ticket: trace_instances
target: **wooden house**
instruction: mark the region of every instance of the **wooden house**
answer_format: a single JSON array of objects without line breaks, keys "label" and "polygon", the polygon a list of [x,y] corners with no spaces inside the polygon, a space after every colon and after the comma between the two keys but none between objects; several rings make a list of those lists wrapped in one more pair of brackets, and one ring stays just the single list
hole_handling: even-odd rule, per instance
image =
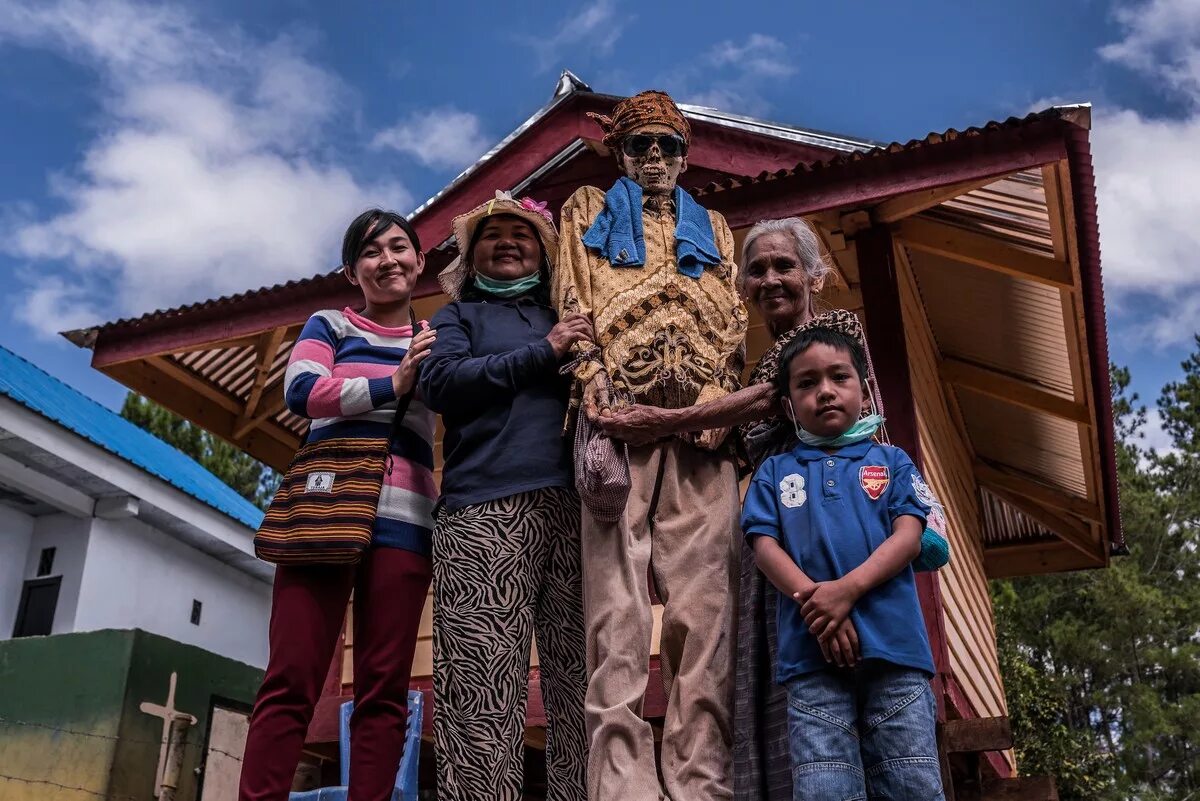
[{"label": "wooden house", "polygon": [[[703,205],[723,212],[739,239],[756,220],[801,215],[815,223],[836,263],[837,281],[824,295],[825,304],[854,310],[863,318],[879,376],[892,441],[912,454],[948,510],[954,560],[938,574],[921,574],[919,588],[937,666],[936,686],[947,751],[974,750],[986,777],[1010,777],[1016,765],[1003,732],[1006,709],[987,583],[988,578],[1104,567],[1123,547],[1118,514],[1114,445],[1094,184],[1089,145],[1090,109],[1087,105],[1055,107],[1024,117],[887,145],[687,106],[694,139],[682,183]],[[357,291],[335,272],[66,334],[75,343],[93,350],[93,366],[280,469],[284,468],[305,432],[305,423],[284,408],[281,385],[290,345],[310,312],[357,302]],[[412,219],[429,253],[416,310],[427,318],[444,301],[434,277],[457,253],[450,220],[502,189],[548,202],[555,211],[579,185],[610,186],[618,172],[588,111],[609,113],[618,98],[596,93],[568,72],[562,75],[551,101],[416,211]],[[334,707],[352,686],[348,639],[310,734],[314,744],[335,737]],[[415,672],[417,686],[431,687],[430,618],[427,608]],[[544,724],[536,682],[531,680],[528,742],[536,748]],[[762,321],[753,318],[748,344],[751,365],[769,342]],[[662,693],[652,678],[646,715],[662,714]],[[998,719],[973,727],[953,721]]]}]

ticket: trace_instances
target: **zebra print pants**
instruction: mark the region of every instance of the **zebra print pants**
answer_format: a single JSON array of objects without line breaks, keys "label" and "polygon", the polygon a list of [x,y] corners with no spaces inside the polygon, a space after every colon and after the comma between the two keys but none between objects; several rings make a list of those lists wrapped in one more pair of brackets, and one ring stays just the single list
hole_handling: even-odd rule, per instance
[{"label": "zebra print pants", "polygon": [[586,801],[587,742],[583,706],[587,683],[583,622],[579,499],[572,489],[545,488],[440,514],[433,539],[434,628],[434,724],[439,801],[518,801],[522,798],[524,726],[532,634],[536,631],[542,692],[547,721],[547,800],[552,801]]}]

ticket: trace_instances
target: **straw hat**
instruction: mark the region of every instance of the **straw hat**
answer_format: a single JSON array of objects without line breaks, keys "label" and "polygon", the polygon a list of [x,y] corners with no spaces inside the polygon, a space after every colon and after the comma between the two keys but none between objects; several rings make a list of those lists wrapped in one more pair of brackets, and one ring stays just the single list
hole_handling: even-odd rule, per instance
[{"label": "straw hat", "polygon": [[470,246],[479,225],[489,216],[504,215],[516,216],[529,224],[540,239],[545,257],[551,271],[555,269],[558,247],[558,236],[551,213],[544,202],[540,203],[528,197],[517,200],[510,193],[497,190],[494,198],[453,219],[452,228],[459,251],[458,257],[438,275],[438,280],[444,291],[453,299],[459,300],[463,286],[474,270],[468,263],[470,254],[466,251]]}]

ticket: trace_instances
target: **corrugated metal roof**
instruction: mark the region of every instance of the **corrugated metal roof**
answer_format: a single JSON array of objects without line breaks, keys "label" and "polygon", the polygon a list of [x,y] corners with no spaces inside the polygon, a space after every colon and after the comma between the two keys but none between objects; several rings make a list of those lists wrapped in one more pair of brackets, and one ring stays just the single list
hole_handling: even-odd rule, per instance
[{"label": "corrugated metal roof", "polygon": [[[258,352],[254,346],[231,347],[227,346],[167,355],[162,357],[178,364],[182,368],[206,381],[215,389],[229,394],[240,406],[247,401],[257,375]],[[264,382],[259,408],[265,410],[273,401],[281,401],[283,378],[292,346],[298,333],[297,327],[292,334],[283,338],[271,364]],[[310,420],[294,415],[285,405],[271,419],[300,438],[307,432]]]},{"label": "corrugated metal roof", "polygon": [[1040,524],[998,498],[986,489],[981,488],[981,515],[983,526],[983,537],[985,545],[990,546],[1021,544],[1029,544],[1039,542],[1057,542],[1060,538]]},{"label": "corrugated metal roof", "polygon": [[263,512],[191,458],[8,350],[0,346],[0,393],[92,442],[96,445],[172,485],[251,529],[256,529],[261,521]]},{"label": "corrugated metal roof", "polygon": [[1065,106],[1056,106],[1021,117],[1011,117],[1002,121],[990,121],[981,126],[973,126],[961,131],[952,128],[942,132],[931,132],[923,138],[910,140],[905,143],[896,142],[837,154],[825,160],[799,164],[792,168],[770,172],[763,172],[756,176],[743,178],[733,176],[711,183],[695,192],[698,197],[751,184],[763,183],[793,176],[802,173],[813,173],[854,164],[877,160],[881,157],[904,152],[912,152],[962,139],[977,138],[991,133],[1019,129],[1042,121],[1053,120],[1070,120],[1091,114],[1089,103]]}]

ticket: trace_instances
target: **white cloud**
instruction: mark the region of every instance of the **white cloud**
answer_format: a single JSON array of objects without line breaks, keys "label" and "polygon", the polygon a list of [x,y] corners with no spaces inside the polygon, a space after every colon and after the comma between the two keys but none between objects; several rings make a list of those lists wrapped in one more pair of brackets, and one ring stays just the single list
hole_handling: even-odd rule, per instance
[{"label": "white cloud", "polygon": [[614,0],[595,0],[586,3],[559,22],[555,34],[536,37],[519,37],[518,41],[532,49],[535,55],[539,72],[569,66],[559,62],[566,57],[577,59],[586,54],[605,56],[611,53],[624,28],[634,17],[628,14],[618,14]]},{"label": "white cloud", "polygon": [[795,67],[789,62],[787,49],[781,41],[771,36],[759,33],[753,33],[741,44],[729,40],[719,43],[710,51],[709,58],[712,64],[719,67],[733,67],[745,74],[769,77],[785,77],[795,73]]},{"label": "white cloud", "polygon": [[1164,82],[1184,101],[1184,112],[1174,117],[1151,117],[1130,109],[1096,110],[1091,138],[1095,167],[1103,265],[1108,300],[1119,316],[1141,312],[1130,324],[1135,336],[1159,346],[1183,344],[1195,333],[1200,315],[1200,185],[1200,15],[1200,5],[1192,0],[1151,0],[1145,3],[1119,7],[1115,13],[1126,34],[1122,40],[1099,49],[1102,57],[1137,70],[1157,82]]},{"label": "white cloud", "polygon": [[1194,107],[1200,104],[1200,4],[1194,0],[1150,0],[1144,3],[1118,7],[1114,14],[1125,31],[1125,38],[1100,49],[1100,55],[1107,60],[1120,63],[1154,77],[1163,79],[1168,87],[1176,92]]},{"label": "white cloud", "polygon": [[69,286],[60,278],[50,277],[42,280],[24,296],[16,312],[17,319],[29,326],[38,337],[50,339],[57,337],[57,331],[72,330],[86,327],[102,317],[102,313],[93,303],[87,292],[77,285]]},{"label": "white cloud", "polygon": [[451,108],[441,108],[411,115],[394,126],[378,133],[372,143],[377,147],[388,147],[413,156],[426,166],[462,168],[475,161],[488,149],[489,139],[482,133],[480,120],[476,115]]},{"label": "white cloud", "polygon": [[1177,452],[1174,441],[1169,433],[1164,428],[1162,416],[1159,410],[1155,408],[1147,409],[1146,421],[1139,433],[1142,447],[1155,451],[1162,455]]},{"label": "white cloud", "polygon": [[709,48],[695,63],[667,77],[665,83],[673,87],[684,102],[750,115],[764,115],[771,106],[763,91],[773,82],[785,80],[797,71],[786,45],[774,36],[753,32],[743,41],[724,40]]},{"label": "white cloud", "polygon": [[1169,292],[1200,283],[1200,160],[1200,117],[1190,116],[1180,119],[1149,118],[1129,109],[1096,113],[1091,137],[1095,160],[1099,209],[1101,217],[1104,272],[1107,283],[1123,289]]},{"label": "white cloud", "polygon": [[63,212],[39,219],[27,213],[0,215],[4,247],[30,265],[33,282],[20,302],[21,313],[43,333],[120,316],[129,316],[324,272],[335,262],[340,229],[352,215],[373,202],[406,209],[412,198],[399,186],[364,186],[346,168],[319,155],[347,92],[336,77],[310,62],[287,36],[267,42],[249,40],[236,29],[212,35],[183,8],[123,0],[95,3],[61,0],[55,3],[5,4],[0,9],[0,44],[45,49],[90,67],[100,81],[102,104],[95,137],[85,146],[81,163],[50,178],[49,191],[61,200]]}]

